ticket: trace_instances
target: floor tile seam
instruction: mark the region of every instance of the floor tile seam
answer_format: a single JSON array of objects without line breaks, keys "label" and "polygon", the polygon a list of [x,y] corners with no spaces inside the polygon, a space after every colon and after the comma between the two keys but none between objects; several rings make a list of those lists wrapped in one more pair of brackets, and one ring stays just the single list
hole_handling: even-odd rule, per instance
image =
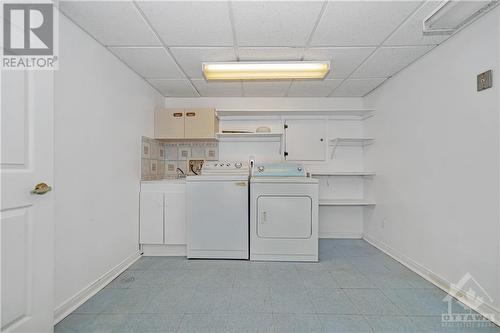
[{"label": "floor tile seam", "polygon": [[186,314],[184,313],[179,321],[178,325],[177,323],[177,328],[173,331],[177,333],[178,332],[179,332],[183,321],[184,321],[185,316],[186,318]]},{"label": "floor tile seam", "polygon": [[346,290],[341,289],[341,292],[343,295],[350,303],[353,307],[353,308],[357,310],[360,315],[361,313],[361,311],[355,303],[348,295],[345,291]]},{"label": "floor tile seam", "polygon": [[[407,315],[411,315],[408,311],[400,306],[394,301],[385,293],[383,289],[379,288],[380,292],[395,306],[400,310]],[[411,289],[413,288],[408,288]]]},{"label": "floor tile seam", "polygon": [[388,317],[407,318],[413,325],[414,327],[422,331],[418,331],[416,332],[421,332],[423,333],[428,331],[425,331],[425,328],[421,327],[418,323],[413,320],[412,319],[410,315],[381,315],[365,314],[363,315],[362,315],[368,323],[368,324],[375,333],[375,327],[374,327],[369,319],[369,316],[384,317]]},{"label": "floor tile seam", "polygon": [[370,329],[371,331],[375,333],[376,332],[374,327],[370,322],[366,316],[367,316],[366,314],[362,314],[360,315],[366,323]]},{"label": "floor tile seam", "polygon": [[[347,289],[351,289],[356,290],[363,289],[378,290],[388,299],[391,304],[395,306],[398,310],[402,311],[402,313],[406,314],[407,312],[403,309],[402,309],[393,302],[389,297],[384,294],[380,288],[345,288]],[[346,293],[345,293],[347,298],[348,298],[361,315],[381,315],[383,316],[385,314],[375,313],[363,313],[362,309],[358,306],[356,302]]]}]

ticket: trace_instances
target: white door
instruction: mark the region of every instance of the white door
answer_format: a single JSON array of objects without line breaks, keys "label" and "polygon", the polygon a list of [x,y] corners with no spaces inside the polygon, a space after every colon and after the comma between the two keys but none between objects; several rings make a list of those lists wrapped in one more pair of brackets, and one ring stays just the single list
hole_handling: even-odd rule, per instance
[{"label": "white door", "polygon": [[140,238],[139,242],[142,244],[164,244],[164,194],[160,192],[140,192]]},{"label": "white door", "polygon": [[185,200],[185,191],[180,193],[165,193],[164,196],[165,203],[164,204],[164,220],[165,244],[186,244]]},{"label": "white door", "polygon": [[291,161],[324,161],[326,157],[326,121],[322,120],[286,120],[285,141],[285,159]]},{"label": "white door", "polygon": [[257,235],[262,238],[286,238],[307,239],[311,237],[312,231],[312,213],[311,215],[312,203],[311,198],[306,196],[260,196],[257,200]]},{"label": "white door", "polygon": [[1,159],[0,163],[1,175],[1,205],[0,209],[1,231],[1,332],[53,332],[54,294],[54,242],[53,191],[42,194],[29,193],[38,182],[53,185],[53,116],[54,105],[53,71],[1,71]]}]

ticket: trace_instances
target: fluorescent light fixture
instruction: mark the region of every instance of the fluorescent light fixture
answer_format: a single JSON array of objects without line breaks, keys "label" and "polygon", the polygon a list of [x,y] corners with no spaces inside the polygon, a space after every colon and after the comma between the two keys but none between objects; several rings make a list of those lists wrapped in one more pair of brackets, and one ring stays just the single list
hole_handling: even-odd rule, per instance
[{"label": "fluorescent light fixture", "polygon": [[204,75],[207,80],[278,80],[283,79],[287,80],[294,79],[323,79],[330,70],[330,61],[324,61],[316,62],[314,61],[302,61],[298,62],[224,62],[202,63],[202,70]]},{"label": "fluorescent light fixture", "polygon": [[473,21],[499,4],[499,0],[491,0],[487,1],[475,0],[476,1],[464,0],[459,1],[455,0],[446,0],[431,13],[423,22],[423,35],[450,35]]}]

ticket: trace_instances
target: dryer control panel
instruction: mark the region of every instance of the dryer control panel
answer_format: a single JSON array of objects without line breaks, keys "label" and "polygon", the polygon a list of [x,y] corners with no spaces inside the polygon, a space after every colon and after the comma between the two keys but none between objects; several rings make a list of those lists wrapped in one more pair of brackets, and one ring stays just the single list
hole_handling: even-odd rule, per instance
[{"label": "dryer control panel", "polygon": [[306,177],[305,167],[301,164],[293,163],[265,163],[263,164],[258,164],[254,167],[253,172],[254,177]]}]

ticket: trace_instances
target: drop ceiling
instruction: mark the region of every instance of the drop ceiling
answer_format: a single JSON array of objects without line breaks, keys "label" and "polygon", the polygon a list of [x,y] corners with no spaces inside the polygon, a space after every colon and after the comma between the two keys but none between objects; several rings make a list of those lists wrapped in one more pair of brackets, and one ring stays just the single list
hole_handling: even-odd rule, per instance
[{"label": "drop ceiling", "polygon": [[[422,36],[422,19],[440,4],[436,1],[310,1],[61,1],[59,7],[63,13],[113,53],[166,97],[286,97],[355,97],[364,96],[395,74],[445,40],[447,36]],[[201,62],[226,61],[257,61],[262,60],[282,61],[313,60],[330,60],[332,70],[322,81],[214,82],[205,81],[201,72]]]}]

